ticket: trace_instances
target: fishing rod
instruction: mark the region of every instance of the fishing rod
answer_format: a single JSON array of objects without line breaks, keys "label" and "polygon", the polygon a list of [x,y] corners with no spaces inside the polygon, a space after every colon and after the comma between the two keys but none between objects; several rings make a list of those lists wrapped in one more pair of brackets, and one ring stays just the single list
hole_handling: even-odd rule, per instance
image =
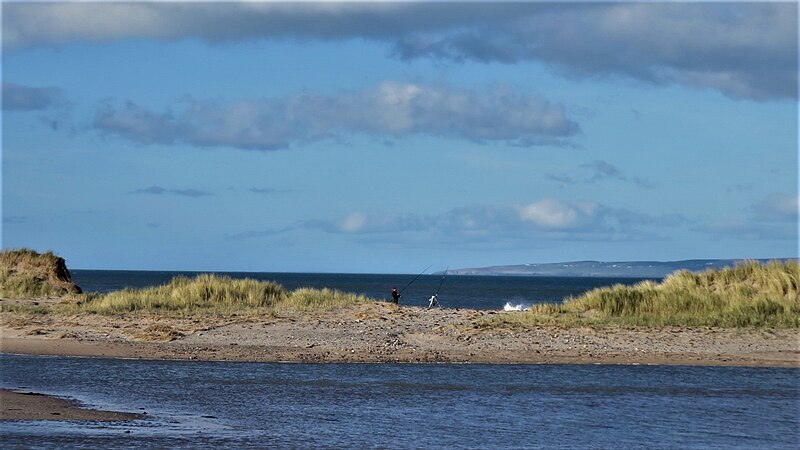
[{"label": "fishing rod", "polygon": [[444,272],[442,278],[438,287],[435,293],[429,300],[429,302],[428,309],[432,308],[434,305],[441,308],[438,301],[438,295],[445,279],[448,271],[449,269],[449,265]]},{"label": "fishing rod", "polygon": [[449,266],[448,266],[445,271],[443,275],[439,285],[434,295],[437,296],[442,286],[446,276],[449,269]]},{"label": "fishing rod", "polygon": [[427,267],[415,277],[408,283],[399,291],[397,292],[400,294],[415,281],[426,271],[431,267],[432,267],[433,264],[432,264]]}]

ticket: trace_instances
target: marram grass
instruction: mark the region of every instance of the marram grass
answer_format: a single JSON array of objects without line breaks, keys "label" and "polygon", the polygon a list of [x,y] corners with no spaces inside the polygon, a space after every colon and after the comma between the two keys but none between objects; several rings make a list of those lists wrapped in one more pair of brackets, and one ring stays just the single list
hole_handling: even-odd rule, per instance
[{"label": "marram grass", "polygon": [[55,288],[51,285],[42,281],[41,277],[33,273],[16,273],[6,267],[0,267],[0,297],[7,298],[39,298],[60,295],[63,291]]},{"label": "marram grass", "polygon": [[797,261],[764,263],[746,262],[731,268],[694,273],[683,271],[675,272],[660,283],[645,281],[634,286],[615,285],[611,287],[596,289],[561,304],[535,304],[529,312],[500,319],[501,323],[527,325],[545,324],[584,325],[660,326],[673,325],[729,327],[800,327],[800,266]]},{"label": "marram grass", "polygon": [[280,307],[300,311],[307,311],[323,309],[328,310],[357,304],[370,302],[374,300],[362,295],[352,294],[326,288],[322,289],[300,288],[291,292],[281,304]]},{"label": "marram grass", "polygon": [[184,276],[175,277],[165,285],[141,289],[128,289],[113,292],[100,296],[76,296],[74,304],[62,307],[71,312],[87,312],[101,314],[119,314],[137,311],[173,315],[191,315],[197,313],[227,316],[243,314],[271,314],[282,310],[313,311],[326,310],[366,302],[371,300],[363,296],[324,289],[320,290],[303,288],[288,293],[280,284],[269,281],[261,281],[250,279],[235,279],[230,277],[205,274],[190,279]]},{"label": "marram grass", "polygon": [[81,290],[72,283],[70,275],[65,263],[64,259],[51,252],[39,253],[30,249],[24,248],[20,249],[8,249],[0,251],[0,298],[41,298],[51,296],[59,296],[68,293],[77,293]]},{"label": "marram grass", "polygon": [[32,268],[49,268],[57,265],[60,259],[51,250],[44,253],[39,253],[31,249],[23,248],[18,249],[7,249],[0,252],[0,267],[31,269]]}]

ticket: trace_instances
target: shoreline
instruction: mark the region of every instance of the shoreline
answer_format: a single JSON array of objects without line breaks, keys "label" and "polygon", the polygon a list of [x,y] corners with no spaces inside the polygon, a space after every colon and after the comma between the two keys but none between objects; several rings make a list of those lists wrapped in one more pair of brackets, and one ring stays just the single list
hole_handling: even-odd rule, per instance
[{"label": "shoreline", "polygon": [[485,319],[518,312],[454,309],[429,309],[380,303],[370,303],[334,311],[311,313],[287,313],[279,317],[168,317],[140,314],[110,316],[0,313],[0,352],[14,354],[142,359],[310,363],[442,363],[495,364],[611,364],[782,367],[800,368],[800,329],[734,329],[672,326],[660,328],[644,328],[539,326],[528,328],[485,328],[480,323]]},{"label": "shoreline", "polygon": [[455,358],[451,360],[430,360],[411,355],[400,355],[390,359],[346,358],[341,359],[308,357],[295,358],[282,352],[276,352],[281,356],[266,351],[267,356],[234,354],[221,355],[203,354],[194,349],[188,349],[190,356],[186,357],[176,355],[168,350],[145,356],[136,355],[140,349],[123,351],[105,346],[102,350],[67,352],[49,349],[5,351],[1,351],[0,355],[108,359],[147,361],[178,361],[301,364],[360,364],[364,365],[385,364],[499,365],[587,365],[720,367],[783,368],[791,368],[800,369],[800,363],[779,352],[772,355],[754,355],[744,358],[735,358],[725,357],[717,358],[692,355],[660,355],[653,357],[610,356],[591,358],[555,355],[538,358],[518,357],[509,357],[503,355],[471,357],[463,359]]},{"label": "shoreline", "polygon": [[97,421],[110,422],[139,420],[145,418],[144,414],[93,409],[82,407],[78,401],[65,399],[45,394],[33,392],[24,392],[8,389],[0,389],[0,421]]}]

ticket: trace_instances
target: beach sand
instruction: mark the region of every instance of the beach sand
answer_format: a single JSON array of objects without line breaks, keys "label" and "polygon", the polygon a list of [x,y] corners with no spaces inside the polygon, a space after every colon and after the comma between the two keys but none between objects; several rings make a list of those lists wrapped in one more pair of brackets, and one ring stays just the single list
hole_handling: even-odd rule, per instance
[{"label": "beach sand", "polygon": [[0,389],[0,420],[36,420],[59,421],[123,421],[140,419],[145,417],[141,414],[98,410],[82,408],[75,402],[37,393],[27,392],[18,392]]},{"label": "beach sand", "polygon": [[119,316],[0,313],[0,351],[5,353],[120,358],[289,362],[418,363],[535,363],[731,365],[745,366],[800,367],[800,329],[738,329],[673,327],[655,328],[605,328],[542,326],[531,328],[489,328],[481,326],[482,320],[505,314],[522,314],[517,312],[412,307],[385,303],[370,303],[341,310],[310,314],[288,313],[279,317],[201,317],[171,318],[131,314]]}]

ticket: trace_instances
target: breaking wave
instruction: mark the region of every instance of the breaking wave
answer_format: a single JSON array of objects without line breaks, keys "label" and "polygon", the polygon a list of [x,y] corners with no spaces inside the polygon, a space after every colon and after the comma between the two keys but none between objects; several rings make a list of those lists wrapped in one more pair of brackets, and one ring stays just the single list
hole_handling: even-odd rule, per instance
[{"label": "breaking wave", "polygon": [[531,309],[531,305],[529,304],[525,304],[521,303],[517,304],[513,304],[510,302],[506,302],[504,306],[504,311],[527,311]]}]

